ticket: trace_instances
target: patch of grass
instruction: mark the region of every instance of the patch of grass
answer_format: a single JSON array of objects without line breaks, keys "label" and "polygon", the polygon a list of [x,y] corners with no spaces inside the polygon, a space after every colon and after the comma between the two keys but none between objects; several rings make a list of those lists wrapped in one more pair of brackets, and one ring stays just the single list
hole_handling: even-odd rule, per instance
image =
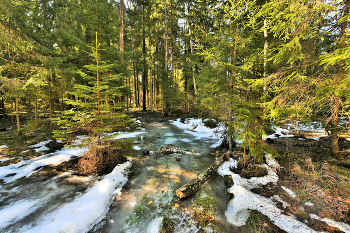
[{"label": "patch of grass", "polygon": [[255,171],[255,176],[258,177],[262,177],[267,175],[268,173],[267,169],[263,167],[256,166]]},{"label": "patch of grass", "polygon": [[172,219],[167,217],[164,217],[162,223],[162,228],[161,233],[170,233],[174,232],[176,222]]},{"label": "patch of grass", "polygon": [[278,233],[282,233],[286,232],[282,230],[270,221],[270,219],[266,216],[257,211],[253,210],[252,212],[251,210],[251,214],[249,219],[248,222],[254,232]]},{"label": "patch of grass", "polygon": [[194,201],[193,206],[194,212],[195,210],[194,217],[194,218],[199,224],[200,225],[204,227],[215,220],[214,215],[214,210],[216,209],[215,205],[215,201],[213,197],[207,196],[209,197],[199,197],[197,196]]}]

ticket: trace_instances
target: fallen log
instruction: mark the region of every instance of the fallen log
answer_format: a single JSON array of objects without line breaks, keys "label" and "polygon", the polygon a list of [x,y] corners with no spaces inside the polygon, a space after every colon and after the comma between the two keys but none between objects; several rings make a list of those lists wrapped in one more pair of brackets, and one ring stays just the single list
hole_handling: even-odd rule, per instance
[{"label": "fallen log", "polygon": [[143,155],[149,155],[158,154],[156,155],[170,154],[174,153],[190,155],[200,155],[199,153],[195,153],[194,150],[187,150],[179,148],[167,146],[163,147],[160,147],[159,150],[153,151],[143,151]]},{"label": "fallen log", "polygon": [[221,165],[221,164],[230,159],[229,155],[226,152],[223,156],[219,157],[217,161],[210,167],[207,169],[196,178],[193,179],[183,186],[176,190],[176,194],[179,199],[182,199],[190,196],[199,190],[200,186],[210,179],[213,174],[216,174],[217,170]]}]

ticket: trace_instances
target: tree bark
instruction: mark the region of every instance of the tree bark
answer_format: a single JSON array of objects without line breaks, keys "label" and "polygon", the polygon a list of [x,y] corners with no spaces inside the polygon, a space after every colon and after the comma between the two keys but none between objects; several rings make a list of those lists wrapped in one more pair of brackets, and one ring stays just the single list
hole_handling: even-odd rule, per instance
[{"label": "tree bark", "polygon": [[335,155],[339,153],[338,134],[338,122],[339,116],[340,98],[338,97],[336,97],[334,101],[333,110],[332,122],[331,135],[331,141],[332,153]]},{"label": "tree bark", "polygon": [[[123,37],[124,31],[123,17],[124,1],[122,0],[120,0],[120,54],[120,62],[122,65],[123,61],[124,43]],[[123,103],[122,107],[122,111],[124,112],[125,104],[125,95],[123,92],[123,95],[121,97],[121,102]],[[123,86],[127,84],[125,84],[125,79],[123,75],[122,76],[122,84]]]},{"label": "tree bark", "polygon": [[177,148],[169,146],[159,148],[157,151],[144,151],[144,155],[149,155],[156,154],[160,155],[165,154],[170,154],[174,153],[190,155],[195,155],[199,156],[200,155],[199,153],[195,153],[194,150],[186,150],[179,148]]},{"label": "tree bark", "polygon": [[[331,137],[332,149],[332,153],[335,155],[339,153],[338,134],[338,124],[339,112],[341,101],[339,96],[335,96],[334,103],[333,102],[332,122]],[[348,23],[347,20],[341,23],[341,29],[340,34],[341,42],[340,46],[343,48],[345,47],[346,35],[346,31]],[[336,76],[336,85],[338,85],[341,81],[343,74],[343,64],[339,64],[339,75]],[[343,14],[343,18],[347,16],[349,13],[350,1],[348,0],[344,2]]]},{"label": "tree bark", "polygon": [[18,135],[22,134],[21,133],[20,121],[19,110],[18,101],[18,97],[15,97],[15,103],[16,113],[17,125]]},{"label": "tree bark", "polygon": [[169,96],[167,92],[169,91],[168,69],[168,43],[167,36],[168,38],[167,32],[168,28],[167,27],[167,0],[164,0],[164,31],[165,49],[164,47],[165,52],[164,57],[165,55],[164,62],[164,70],[165,68],[163,91],[163,98],[165,98],[165,114],[168,114],[170,106],[169,101]]},{"label": "tree bark", "polygon": [[146,105],[147,91],[147,77],[148,71],[147,73],[146,55],[146,46],[145,29],[145,8],[144,10],[145,6],[143,3],[143,12],[142,10],[143,16],[143,30],[142,34],[143,38],[143,50],[142,48],[143,54],[143,70],[142,79],[143,97],[143,111],[146,111],[147,109]]},{"label": "tree bark", "polygon": [[0,116],[6,117],[5,116],[5,106],[3,97],[0,97]]},{"label": "tree bark", "polygon": [[229,160],[229,158],[228,154],[224,154],[223,156],[219,157],[217,161],[209,168],[199,175],[198,176],[197,178],[193,179],[189,182],[178,189],[176,190],[176,194],[179,199],[182,199],[190,196],[197,192],[201,186],[203,184],[212,177],[212,175],[216,174],[217,170],[221,165],[223,163],[228,160]]}]

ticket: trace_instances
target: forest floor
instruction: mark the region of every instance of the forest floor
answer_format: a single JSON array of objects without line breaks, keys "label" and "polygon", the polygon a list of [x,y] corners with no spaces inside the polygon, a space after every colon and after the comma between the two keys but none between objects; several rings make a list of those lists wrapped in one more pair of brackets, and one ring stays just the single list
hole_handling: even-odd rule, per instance
[{"label": "forest floor", "polygon": [[[274,147],[282,157],[276,159],[282,167],[277,172],[279,177],[278,186],[272,191],[268,188],[252,190],[265,197],[270,197],[274,195],[278,195],[288,204],[279,206],[287,214],[291,214],[314,230],[328,232],[344,232],[321,220],[330,219],[339,222],[350,224],[350,198],[349,194],[350,190],[350,160],[349,153],[345,152],[350,146],[350,142],[345,140],[339,143],[344,152],[340,155],[336,157],[331,156],[331,151],[329,146],[330,142],[327,138],[316,141],[312,139],[299,140],[298,138],[279,138],[272,141],[270,145]],[[292,190],[294,194],[290,195],[281,188],[282,186]],[[318,215],[322,219],[316,219],[312,217]],[[349,229],[343,231],[347,233]]]},{"label": "forest floor", "polygon": [[[292,215],[314,230],[324,232],[349,232],[347,226],[339,230],[339,224],[333,224],[332,220],[350,225],[350,158],[349,154],[350,141],[344,140],[339,141],[342,153],[337,156],[331,156],[330,142],[328,138],[317,140],[309,139],[305,137],[301,139],[294,137],[290,138],[282,137],[268,140],[269,144],[282,156],[276,158],[282,168],[276,170],[279,178],[277,187],[270,183],[258,189],[251,189],[253,193],[269,198],[276,195],[282,198],[285,204],[280,203],[276,205],[287,215]],[[30,145],[50,139],[47,130],[49,125],[44,121],[35,133],[28,133],[21,136],[14,136],[15,123],[11,121],[1,121],[0,129],[5,127],[7,131],[0,132],[0,166],[6,166],[24,159],[28,159],[39,156],[42,152],[27,148]],[[236,229],[242,232],[284,232],[270,221],[268,217],[257,211],[252,211],[247,225]],[[160,112],[133,112],[133,116],[145,126],[154,121],[160,122],[174,119],[179,116],[169,116],[164,118]],[[253,165],[255,160],[248,160],[244,167],[238,172],[241,176],[247,178],[257,176],[259,172]],[[202,221],[210,221],[220,229],[228,227],[216,221],[214,216],[203,215],[195,218],[198,223]],[[62,169],[72,169],[72,163],[61,164]],[[171,232],[170,226],[163,224],[163,232]],[[226,151],[222,148],[215,153],[222,153]],[[237,147],[235,151],[242,152],[241,148]],[[1,145],[8,145],[8,147],[1,147]],[[54,146],[49,150],[56,150]],[[282,187],[286,187],[289,193]]]}]

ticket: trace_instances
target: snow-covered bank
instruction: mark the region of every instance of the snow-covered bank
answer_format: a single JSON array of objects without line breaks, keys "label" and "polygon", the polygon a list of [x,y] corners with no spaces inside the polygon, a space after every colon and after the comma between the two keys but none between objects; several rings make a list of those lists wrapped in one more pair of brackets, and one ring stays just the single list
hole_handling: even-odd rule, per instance
[{"label": "snow-covered bank", "polygon": [[124,174],[127,169],[131,166],[131,162],[127,162],[116,166],[112,172],[104,177],[104,179],[98,182],[86,193],[78,198],[74,201],[63,206],[59,209],[46,216],[40,221],[39,225],[32,227],[30,226],[20,229],[20,232],[37,233],[45,233],[49,231],[52,232],[87,232],[97,223],[103,218],[108,210],[112,200],[113,195],[121,190],[127,180],[126,176]]},{"label": "snow-covered bank", "polygon": [[[81,156],[86,150],[86,148],[79,148],[67,149],[65,148],[52,154],[48,154],[29,160],[24,160],[16,164],[12,164],[7,166],[0,167],[0,179],[2,179],[6,182],[12,182],[20,178],[24,177],[28,177],[38,170],[37,169],[44,166],[53,165],[58,165],[64,162],[68,161],[74,156]],[[7,177],[11,174],[15,176]]]},{"label": "snow-covered bank", "polygon": [[343,231],[344,232],[349,233],[350,231],[350,226],[347,224],[340,222],[335,221],[331,219],[325,218],[323,218],[323,219],[318,216],[314,214],[310,214],[310,216],[313,220],[314,219],[325,222],[327,224],[333,227],[335,227]]},{"label": "snow-covered bank", "polygon": [[[234,183],[232,187],[227,190],[234,195],[234,198],[229,202],[226,213],[227,220],[232,224],[236,226],[240,226],[245,225],[250,215],[248,210],[256,210],[269,217],[272,222],[282,229],[288,232],[316,232],[297,220],[292,216],[282,214],[282,211],[277,208],[272,200],[253,193],[249,190],[253,188],[257,188],[270,182],[276,183],[278,181],[278,177],[271,167],[265,164],[263,165],[268,171],[268,175],[261,177],[253,177],[249,179],[245,179],[230,171],[230,167],[236,167],[238,162],[231,158],[230,161],[225,162],[218,170],[219,175],[223,176],[226,175],[231,175]],[[269,156],[269,164],[276,166],[276,162],[273,162]]]},{"label": "snow-covered bank", "polygon": [[[277,184],[278,177],[272,168],[275,167],[279,167],[279,164],[268,155],[266,159],[268,163],[263,165],[268,171],[267,175],[263,177],[253,177],[249,179],[242,178],[237,174],[234,173],[229,169],[237,167],[237,161],[231,159],[223,164],[217,169],[220,176],[231,175],[234,183],[234,185],[227,190],[235,196],[229,203],[225,214],[228,221],[233,225],[238,226],[242,226],[246,224],[246,222],[250,216],[250,210],[255,210],[265,215],[277,226],[284,231],[292,233],[297,232],[317,232],[302,222],[298,221],[293,215],[287,215],[282,213],[285,211],[278,209],[274,200],[280,202],[284,206],[290,206],[290,204],[283,201],[280,197],[276,195],[270,198],[263,197],[250,191],[253,188],[258,188],[270,182]],[[350,232],[350,226],[344,223],[340,223],[329,219],[322,219],[313,214],[310,217],[324,222],[345,232]],[[292,197],[296,198],[295,192],[283,186],[282,189],[286,191]]]}]

